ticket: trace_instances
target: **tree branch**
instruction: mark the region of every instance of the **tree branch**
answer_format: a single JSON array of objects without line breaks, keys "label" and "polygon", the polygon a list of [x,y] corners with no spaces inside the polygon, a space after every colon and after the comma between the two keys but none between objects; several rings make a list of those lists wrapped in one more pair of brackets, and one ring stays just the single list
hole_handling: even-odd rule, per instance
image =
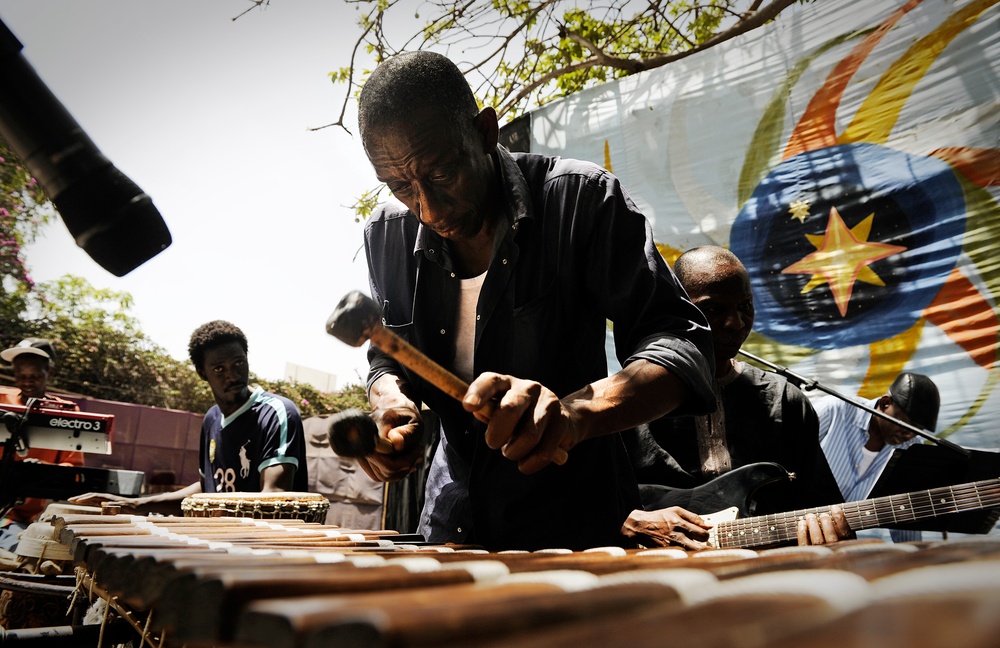
[{"label": "tree branch", "polygon": [[365,38],[372,29],[376,21],[370,21],[368,26],[356,41],[352,49],[350,64],[348,77],[346,81],[348,90],[345,94],[338,119],[332,123],[317,127],[311,127],[307,130],[315,131],[338,126],[350,135],[354,136],[349,129],[344,125],[344,117],[346,113],[347,106],[351,96],[350,88],[353,87],[353,81],[356,57],[358,49],[363,43]]},{"label": "tree branch", "polygon": [[508,36],[504,38],[501,45],[477,64],[472,66],[468,71],[478,71],[484,65],[491,60],[506,48],[514,38],[518,34],[527,27],[534,18],[545,9],[560,1],[558,0],[546,0],[530,11],[520,22],[517,26]]},{"label": "tree branch", "polygon": [[539,78],[526,84],[509,100],[501,107],[497,109],[498,116],[502,116],[508,112],[518,103],[538,88],[556,79],[561,76],[592,67],[596,65],[596,59],[592,58],[587,60],[574,63],[568,65],[551,71]]},{"label": "tree branch", "polygon": [[260,8],[268,5],[270,0],[249,0],[252,5],[236,16],[230,20],[235,21],[255,8]]},{"label": "tree branch", "polygon": [[580,34],[574,31],[561,27],[560,36],[571,40],[578,43],[585,48],[590,51],[593,56],[590,60],[594,62],[587,67],[602,66],[625,70],[631,73],[640,72],[643,68],[641,62],[626,58],[614,56],[608,54],[591,41]]}]

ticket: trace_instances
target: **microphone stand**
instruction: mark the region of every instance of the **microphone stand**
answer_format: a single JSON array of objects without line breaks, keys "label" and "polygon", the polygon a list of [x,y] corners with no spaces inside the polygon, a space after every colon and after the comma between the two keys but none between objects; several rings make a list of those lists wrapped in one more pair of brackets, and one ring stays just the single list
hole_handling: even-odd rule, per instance
[{"label": "microphone stand", "polygon": [[823,385],[815,380],[806,378],[782,366],[770,362],[743,350],[739,350],[739,354],[770,368],[775,372],[785,377],[805,391],[817,389],[840,399],[854,406],[908,430],[943,447],[948,448],[966,457],[970,456],[970,451],[954,443],[936,436],[930,432],[900,420],[867,405],[856,401],[834,390]]}]

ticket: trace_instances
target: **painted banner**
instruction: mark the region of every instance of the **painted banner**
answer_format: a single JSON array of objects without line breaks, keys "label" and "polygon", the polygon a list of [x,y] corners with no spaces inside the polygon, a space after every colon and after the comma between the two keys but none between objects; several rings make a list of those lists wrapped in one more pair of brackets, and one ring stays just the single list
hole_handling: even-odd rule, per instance
[{"label": "painted banner", "polygon": [[671,263],[680,252],[705,243],[729,247],[749,268],[756,308],[755,330],[744,349],[849,396],[879,397],[902,369],[928,374],[943,394],[938,434],[974,448],[1000,449],[1000,394],[997,390],[1000,270],[1000,0],[912,0],[908,2],[825,0],[794,7],[772,24],[679,62],[582,92],[530,113],[530,150],[596,161],[617,174],[650,219],[663,256]]}]

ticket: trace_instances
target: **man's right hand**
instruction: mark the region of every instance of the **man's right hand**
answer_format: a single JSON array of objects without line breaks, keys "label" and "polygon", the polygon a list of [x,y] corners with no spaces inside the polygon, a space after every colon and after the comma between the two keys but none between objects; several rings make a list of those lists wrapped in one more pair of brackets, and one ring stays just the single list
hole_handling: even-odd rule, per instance
[{"label": "man's right hand", "polygon": [[622,526],[621,533],[626,537],[661,547],[677,546],[690,550],[697,550],[705,548],[711,526],[698,515],[680,507],[672,507],[652,511],[634,510]]},{"label": "man's right hand", "polygon": [[129,497],[108,493],[92,492],[69,498],[70,503],[92,506],[100,506],[104,503],[115,504],[130,512],[144,513],[153,510],[160,513],[165,511],[156,509],[162,508],[162,504],[168,504],[166,511],[172,514],[175,507],[180,512],[179,505],[184,498],[202,492],[200,482],[194,482],[188,486],[178,490],[135,497]]},{"label": "man's right hand", "polygon": [[424,450],[422,420],[415,406],[398,406],[385,409],[377,409],[370,413],[378,428],[378,434],[392,446],[393,452],[383,452],[377,451],[366,456],[357,458],[358,463],[370,478],[376,481],[395,481],[403,478],[414,471],[423,460]]}]

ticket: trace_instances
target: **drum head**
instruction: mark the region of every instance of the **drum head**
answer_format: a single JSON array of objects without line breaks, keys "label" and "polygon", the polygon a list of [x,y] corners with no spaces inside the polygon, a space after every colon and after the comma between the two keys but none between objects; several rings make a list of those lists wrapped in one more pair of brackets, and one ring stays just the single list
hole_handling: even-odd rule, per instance
[{"label": "drum head", "polygon": [[182,501],[181,508],[185,517],[247,517],[257,519],[297,519],[309,522],[324,523],[330,502],[321,494],[300,492],[279,492],[257,493],[234,492],[232,493],[199,493],[186,498]]}]

